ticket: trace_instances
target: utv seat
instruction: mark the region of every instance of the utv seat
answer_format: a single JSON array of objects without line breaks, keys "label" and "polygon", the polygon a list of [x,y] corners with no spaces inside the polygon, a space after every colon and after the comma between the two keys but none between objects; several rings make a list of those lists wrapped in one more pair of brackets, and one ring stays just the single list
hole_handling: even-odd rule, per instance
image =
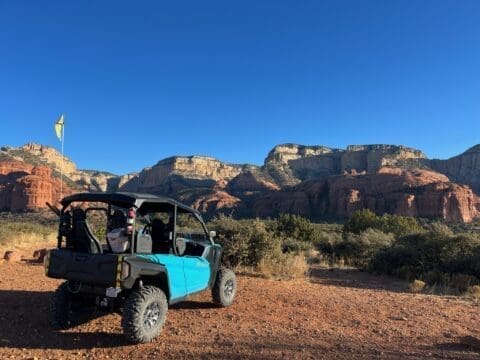
[{"label": "utv seat", "polygon": [[169,238],[165,235],[166,227],[161,219],[154,219],[151,224],[152,251],[154,253],[169,254],[171,248]]},{"label": "utv seat", "polygon": [[71,238],[69,243],[73,244],[75,250],[82,252],[94,254],[103,253],[102,248],[100,244],[93,234],[86,221],[86,215],[84,211],[79,208],[73,209],[72,220],[72,230],[70,234]]},{"label": "utv seat", "polygon": [[126,226],[126,216],[124,212],[120,210],[116,209],[113,213],[110,220],[109,228],[108,230],[110,231],[117,228],[122,228]]}]

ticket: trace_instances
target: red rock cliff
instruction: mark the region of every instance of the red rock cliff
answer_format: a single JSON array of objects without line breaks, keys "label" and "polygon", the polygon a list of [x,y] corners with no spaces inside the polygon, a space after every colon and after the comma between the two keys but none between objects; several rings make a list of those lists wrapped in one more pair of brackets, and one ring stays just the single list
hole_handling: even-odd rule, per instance
[{"label": "red rock cliff", "polygon": [[355,210],[367,208],[380,214],[384,213],[431,218],[442,218],[449,221],[456,221],[469,222],[480,216],[480,199],[468,186],[452,183],[446,176],[432,171],[416,169],[410,170],[405,170],[398,168],[382,168],[376,174],[334,176],[323,180],[313,180],[307,181],[288,191],[273,192],[258,199],[253,206],[254,214],[258,216],[271,216],[281,212],[291,212],[310,217],[349,217]]},{"label": "red rock cliff", "polygon": [[[60,180],[52,176],[51,168],[44,166],[33,166],[22,162],[10,161],[0,162],[0,209],[12,211],[33,210],[46,207],[45,202],[54,203],[60,199]],[[64,183],[63,188],[63,196],[72,192]]]}]

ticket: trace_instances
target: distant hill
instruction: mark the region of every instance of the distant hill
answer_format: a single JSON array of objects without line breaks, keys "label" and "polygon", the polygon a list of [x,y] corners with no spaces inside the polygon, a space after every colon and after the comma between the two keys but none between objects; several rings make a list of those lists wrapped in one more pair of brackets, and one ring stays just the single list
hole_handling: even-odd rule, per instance
[{"label": "distant hill", "polygon": [[[343,149],[334,149],[323,146],[308,146],[292,144],[283,144],[275,147],[269,152],[262,166],[225,163],[211,157],[197,156],[179,156],[167,158],[137,173],[117,175],[102,171],[78,169],[73,161],[64,156],[63,163],[65,186],[71,191],[133,191],[167,195],[190,204],[210,215],[220,212],[232,213],[236,216],[273,216],[282,212],[292,212],[315,219],[328,218],[345,218],[358,208],[369,208],[379,213],[391,213],[432,218],[436,217],[454,221],[470,221],[479,216],[479,198],[474,192],[480,193],[480,145],[475,146],[464,153],[446,160],[428,159],[422,151],[404,146],[378,144],[374,145],[353,145]],[[0,148],[0,169],[3,163],[3,169],[0,176],[0,207],[11,210],[18,210],[23,207],[8,205],[12,195],[28,198],[34,196],[31,192],[18,193],[14,188],[20,178],[12,175],[23,163],[31,166],[30,172],[37,166],[51,168],[49,175],[52,179],[58,179],[62,156],[54,148],[30,143],[18,148],[4,147]],[[33,174],[24,171],[24,176]]]}]

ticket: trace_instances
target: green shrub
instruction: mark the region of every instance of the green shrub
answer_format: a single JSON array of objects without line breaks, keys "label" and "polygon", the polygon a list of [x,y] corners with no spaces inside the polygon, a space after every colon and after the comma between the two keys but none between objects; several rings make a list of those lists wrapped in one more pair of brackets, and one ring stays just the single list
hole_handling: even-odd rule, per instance
[{"label": "green shrub", "polygon": [[281,252],[281,243],[279,238],[275,237],[274,233],[268,230],[266,223],[260,220],[236,220],[231,217],[222,215],[214,219],[209,223],[209,227],[217,232],[218,236],[218,242],[222,245],[223,251],[223,255],[222,259],[225,265],[231,267],[237,267],[241,265],[248,266],[257,266],[261,260],[275,253],[275,250]]},{"label": "green shrub", "polygon": [[281,243],[281,248],[283,253],[293,253],[297,254],[303,252],[309,251],[309,250],[313,249],[313,244],[303,241],[287,237],[285,238],[280,237],[279,239]]},{"label": "green shrub", "polygon": [[378,252],[389,247],[394,240],[393,234],[387,234],[375,229],[369,228],[360,234],[348,233],[345,236],[341,241],[336,243],[334,246],[333,252],[337,258],[342,258],[351,264],[358,266],[367,267],[372,259],[375,257]]},{"label": "green shrub", "polygon": [[395,215],[386,214],[379,216],[367,209],[356,211],[344,226],[344,233],[350,233],[359,234],[370,228],[379,230],[385,233],[391,233],[398,237],[414,233],[424,232],[423,228],[415,218]]},{"label": "green shrub", "polygon": [[249,238],[247,233],[248,228],[241,222],[233,219],[233,218],[221,215],[219,217],[212,220],[209,224],[209,228],[215,230],[218,235],[217,241],[222,245],[223,253],[222,260],[226,266],[233,267],[233,268],[245,263],[248,262],[249,252]]},{"label": "green shrub", "polygon": [[315,226],[307,219],[297,215],[291,214],[282,214],[272,223],[271,227],[274,232],[279,236],[306,242],[313,244],[318,240],[319,232]]},{"label": "green shrub", "polygon": [[467,234],[453,235],[444,229],[440,231],[433,231],[405,236],[394,241],[391,246],[378,252],[371,262],[370,267],[376,272],[394,275],[408,280],[423,279],[428,285],[440,285],[449,287],[459,292],[463,291],[480,280],[480,237],[475,234]]}]

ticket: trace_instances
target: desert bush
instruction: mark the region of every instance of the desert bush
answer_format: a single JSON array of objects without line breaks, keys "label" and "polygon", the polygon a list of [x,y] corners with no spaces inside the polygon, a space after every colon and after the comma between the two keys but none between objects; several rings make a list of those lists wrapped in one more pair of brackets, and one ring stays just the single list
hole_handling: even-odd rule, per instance
[{"label": "desert bush", "polygon": [[245,224],[230,217],[220,215],[219,217],[212,220],[209,224],[209,228],[215,230],[218,236],[218,242],[222,245],[223,251],[222,260],[226,266],[234,268],[242,264],[248,263],[250,250],[249,247],[249,236],[248,226]]},{"label": "desert bush", "polygon": [[281,243],[282,252],[287,253],[298,253],[311,251],[313,248],[313,244],[303,241],[292,238],[287,237],[283,238],[284,237],[279,237],[279,240]]},{"label": "desert bush", "polygon": [[480,279],[480,237],[475,234],[465,234],[453,235],[444,229],[437,230],[405,236],[395,240],[391,246],[378,252],[372,260],[370,265],[372,270],[400,277],[410,281],[414,279],[421,279],[430,285],[439,285],[449,288],[458,293],[464,292],[469,286],[477,284]]},{"label": "desert bush", "polygon": [[412,277],[418,278],[420,275],[436,269],[437,268],[439,254],[443,246],[444,241],[443,237],[434,236],[430,233],[425,233],[406,236],[398,239],[389,247],[377,253],[371,263],[371,268],[377,272],[384,273],[401,277],[407,280],[413,280]]},{"label": "desert bush", "polygon": [[226,266],[235,268],[242,267],[254,268],[258,272],[265,276],[286,279],[293,279],[306,274],[307,262],[303,253],[309,253],[314,249],[311,242],[292,236],[309,236],[309,229],[314,226],[300,218],[292,218],[284,217],[280,223],[282,227],[276,221],[248,220],[236,220],[223,214],[209,222],[209,227],[218,233],[218,242],[222,245],[223,251],[222,261]]},{"label": "desert bush", "polygon": [[416,279],[417,280],[415,280],[409,284],[408,288],[410,292],[415,293],[420,293],[425,289],[426,285],[426,284],[424,281]]},{"label": "desert bush", "polygon": [[478,283],[478,279],[474,276],[467,274],[457,273],[455,273],[450,276],[450,279],[447,284],[449,288],[453,290],[455,293],[462,294],[466,292],[470,287]]},{"label": "desert bush", "polygon": [[346,233],[343,237],[330,234],[328,242],[322,242],[317,245],[317,249],[322,252],[331,255],[334,261],[342,259],[349,264],[362,267],[368,267],[371,260],[375,257],[378,252],[389,247],[394,240],[393,234],[386,234],[379,230],[369,228],[360,234],[350,233]]},{"label": "desert bush", "polygon": [[476,234],[458,234],[460,235],[448,236],[443,246],[439,255],[439,262],[442,268],[445,271],[449,273],[462,273],[476,276],[480,276],[480,237]]},{"label": "desert bush", "polygon": [[295,240],[300,241],[306,242],[312,244],[316,242],[318,237],[319,233],[318,229],[307,219],[297,215],[291,214],[282,214],[270,224],[270,228],[277,236]]},{"label": "desert bush", "polygon": [[378,216],[368,209],[364,209],[355,212],[348,221],[344,224],[344,233],[350,233],[359,234],[370,228],[379,230],[385,233],[391,233],[398,237],[403,236],[408,234],[424,232],[423,228],[415,218],[395,215],[385,214]]},{"label": "desert bush", "polygon": [[209,227],[217,232],[218,236],[218,242],[222,245],[223,251],[223,259],[224,265],[235,268],[241,265],[248,266],[257,266],[261,260],[274,253],[276,248],[281,252],[281,244],[279,239],[274,236],[274,234],[268,231],[266,223],[260,220],[236,220],[223,214],[209,222]]},{"label": "desert bush", "polygon": [[328,231],[320,230],[317,238],[314,244],[317,250],[323,253],[331,256],[335,256],[335,250],[339,243],[343,242],[343,236],[341,231]]},{"label": "desert bush", "polygon": [[450,227],[446,224],[438,221],[434,221],[425,225],[426,230],[432,233],[439,235],[450,236],[454,235],[454,233]]},{"label": "desert bush", "polygon": [[476,301],[480,300],[480,286],[478,285],[473,285],[468,288],[466,292],[467,297],[468,297]]},{"label": "desert bush", "polygon": [[305,277],[308,271],[308,264],[305,257],[301,254],[296,255],[286,253],[288,254],[283,254],[273,257],[268,257],[261,260],[258,266],[258,270],[260,274],[268,278],[273,278],[285,280],[301,279]]}]

